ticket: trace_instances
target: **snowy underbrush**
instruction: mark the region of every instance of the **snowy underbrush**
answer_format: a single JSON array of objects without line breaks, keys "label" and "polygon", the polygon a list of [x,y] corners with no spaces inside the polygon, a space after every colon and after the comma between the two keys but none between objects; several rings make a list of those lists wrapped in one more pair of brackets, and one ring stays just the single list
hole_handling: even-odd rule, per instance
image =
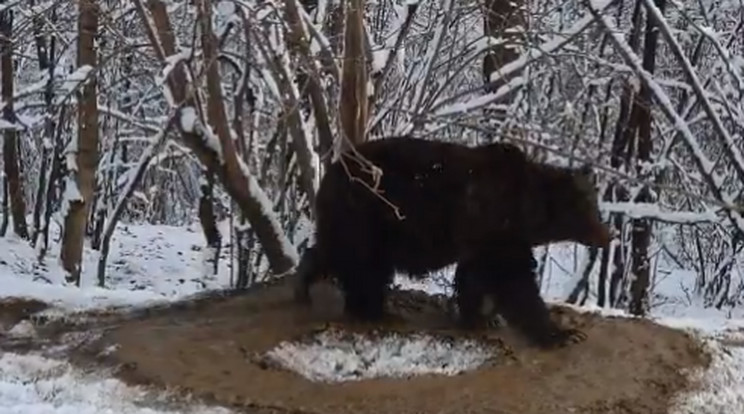
[{"label": "snowy underbrush", "polygon": [[0,239],[0,297],[21,297],[43,300],[57,307],[70,311],[133,305],[150,305],[165,301],[177,300],[200,291],[229,287],[229,274],[228,251],[223,249],[218,275],[212,275],[204,271],[204,256],[208,253],[204,246],[204,238],[197,224],[183,227],[169,226],[119,225],[111,243],[111,249],[107,263],[105,288],[97,287],[97,264],[99,253],[85,245],[82,267],[81,288],[65,284],[63,270],[58,262],[59,252],[59,229],[54,225],[50,230],[50,249],[41,265],[37,258],[37,252],[27,241],[21,240],[11,234]]},{"label": "snowy underbrush", "polygon": [[231,411],[218,407],[207,407],[196,403],[176,409],[167,408],[170,404],[169,396],[163,393],[153,393],[137,387],[131,387],[116,379],[99,375],[87,374],[65,362],[36,355],[22,355],[11,353],[4,353],[0,358],[0,411],[4,414],[97,414],[105,413],[128,414],[155,414],[200,413],[227,414]]},{"label": "snowy underbrush", "polygon": [[323,331],[306,340],[293,342],[284,342],[267,352],[266,357],[286,369],[295,372],[312,381],[327,382],[343,382],[384,377],[397,378],[431,374],[454,375],[480,367],[497,357],[497,351],[490,346],[471,340],[448,338],[440,338],[425,334],[402,335],[394,333],[371,336],[354,333],[343,333],[332,331]]}]

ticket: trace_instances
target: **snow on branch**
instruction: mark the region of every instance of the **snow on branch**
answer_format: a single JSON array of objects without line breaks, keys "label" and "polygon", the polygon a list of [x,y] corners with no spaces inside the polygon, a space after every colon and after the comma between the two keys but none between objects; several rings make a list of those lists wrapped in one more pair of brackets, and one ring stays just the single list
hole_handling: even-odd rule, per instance
[{"label": "snow on branch", "polygon": [[674,125],[681,134],[684,142],[688,149],[692,153],[694,162],[717,199],[725,208],[732,223],[739,232],[744,233],[744,220],[740,213],[740,209],[733,202],[732,197],[722,191],[717,179],[713,177],[715,164],[708,158],[684,119],[677,113],[670,99],[659,84],[654,80],[653,75],[643,69],[641,60],[625,41],[622,36],[623,31],[617,27],[606,17],[602,13],[600,6],[594,5],[595,1],[604,4],[596,0],[586,0],[587,7],[607,33],[609,39],[620,54],[639,76],[641,81],[647,86],[658,103],[660,108],[664,114]]},{"label": "snow on branch", "polygon": [[[238,157],[237,159],[242,173],[248,183],[248,189],[253,199],[258,203],[262,215],[268,219],[274,234],[281,245],[282,253],[295,265],[299,262],[299,258],[296,247],[291,242],[286,235],[276,214],[273,209],[273,204],[265,193],[245,162],[242,158]],[[293,269],[288,270],[288,272],[292,271]]]},{"label": "snow on branch", "polygon": [[[729,74],[736,84],[740,96],[744,95],[744,80],[740,72],[744,71],[744,66],[740,60],[742,56],[731,56],[727,49],[722,45],[713,29],[698,24],[691,18],[687,14],[682,8],[682,5],[672,0],[672,4],[680,11],[682,15],[686,17],[686,21],[711,43],[722,59]],[[729,40],[728,48],[736,38],[734,35]],[[740,20],[739,25],[743,23]]]},{"label": "snow on branch", "polygon": [[[155,77],[155,82],[156,86],[160,87],[164,86],[166,81],[170,78],[171,73],[181,62],[185,62],[189,60],[192,54],[192,50],[187,47],[172,55],[164,57],[165,66],[162,69]],[[168,98],[170,107],[177,107],[176,103],[172,101],[172,97],[170,94],[166,94],[166,98]]]},{"label": "snow on branch", "polygon": [[73,72],[68,75],[61,83],[60,87],[61,91],[65,94],[69,94],[76,89],[88,78],[93,69],[92,65],[81,65]]},{"label": "snow on branch", "polygon": [[99,113],[103,114],[120,121],[124,122],[141,129],[149,133],[156,133],[159,131],[158,126],[149,122],[143,122],[142,118],[136,118],[119,110],[107,106],[99,105]]},{"label": "snow on branch", "polygon": [[453,12],[454,0],[444,0],[443,8],[444,14],[441,21],[437,25],[432,42],[429,46],[425,57],[420,80],[415,86],[414,95],[411,108],[418,113],[422,111],[422,102],[424,94],[424,90],[430,81],[435,61],[438,57],[445,34],[445,30],[448,26]]},{"label": "snow on branch", "polygon": [[699,212],[689,211],[663,211],[659,205],[650,203],[618,202],[599,202],[600,211],[611,213],[620,213],[632,219],[652,219],[666,223],[677,224],[717,223],[722,220],[712,211]]},{"label": "snow on branch", "polygon": [[652,0],[643,0],[644,4],[648,10],[650,15],[654,20],[657,27],[664,36],[676,58],[680,61],[682,69],[685,74],[689,79],[696,94],[705,112],[709,117],[717,134],[724,140],[726,151],[732,158],[734,162],[733,165],[739,175],[740,179],[744,180],[744,159],[740,150],[716,113],[691,63],[683,51],[682,48],[672,34],[672,30],[668,25],[662,13],[656,6]]},{"label": "snow on branch", "polygon": [[221,163],[224,163],[224,159],[222,153],[222,148],[219,139],[212,130],[212,129],[202,123],[196,110],[194,107],[188,106],[190,107],[185,107],[180,110],[180,115],[178,120],[180,128],[183,132],[196,135],[202,137],[207,147],[213,151],[217,156]]},{"label": "snow on branch", "polygon": [[[436,111],[438,115],[449,114],[474,110],[499,100],[503,96],[510,93],[524,82],[520,77],[515,77],[508,82],[504,82],[510,75],[521,72],[527,65],[559,50],[592,25],[596,20],[596,16],[590,14],[580,19],[570,28],[538,46],[528,54],[523,54],[518,58],[502,66],[490,75],[489,84],[470,89],[441,100],[432,106],[431,111]],[[503,83],[506,83],[493,92],[466,103],[452,103],[461,98],[481,91],[485,88],[497,86]],[[597,0],[596,10],[600,14],[614,2],[614,0]]]}]

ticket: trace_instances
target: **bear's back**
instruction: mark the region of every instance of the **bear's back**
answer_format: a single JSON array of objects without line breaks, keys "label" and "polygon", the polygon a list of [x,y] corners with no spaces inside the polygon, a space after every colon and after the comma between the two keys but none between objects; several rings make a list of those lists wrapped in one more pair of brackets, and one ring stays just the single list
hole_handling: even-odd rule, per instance
[{"label": "bear's back", "polygon": [[[324,177],[318,196],[318,236],[341,251],[354,250],[357,255],[360,249],[369,247],[375,257],[390,256],[398,269],[418,274],[451,264],[460,253],[459,241],[465,240],[458,232],[467,231],[462,225],[473,184],[489,187],[502,178],[493,176],[513,167],[515,154],[510,152],[511,146],[497,145],[474,147],[437,141],[401,137],[373,140],[358,146],[356,151],[382,171],[377,183],[369,173],[368,167],[360,166],[358,155],[352,152],[344,156],[344,164],[334,163]],[[357,246],[356,238],[364,239],[365,246]],[[481,189],[480,193],[487,193],[489,189]],[[350,181],[349,174],[357,179]]]}]

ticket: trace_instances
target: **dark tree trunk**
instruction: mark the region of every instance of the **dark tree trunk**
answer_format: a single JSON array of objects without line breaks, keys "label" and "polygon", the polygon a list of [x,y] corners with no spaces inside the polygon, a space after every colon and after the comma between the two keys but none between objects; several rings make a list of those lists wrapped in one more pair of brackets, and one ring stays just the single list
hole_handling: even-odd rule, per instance
[{"label": "dark tree trunk", "polygon": [[8,204],[7,178],[3,172],[1,175],[2,195],[2,203],[0,207],[2,214],[2,220],[0,223],[0,237],[5,237],[9,223],[9,202]]},{"label": "dark tree trunk", "polygon": [[[648,249],[651,237],[651,221],[647,219],[634,219],[632,223],[632,266],[631,271],[634,276],[631,286],[631,297],[629,309],[632,314],[642,316],[648,311],[648,290],[650,283],[650,264],[648,256]],[[651,174],[642,167],[650,163],[653,146],[651,135],[652,117],[650,111],[652,103],[652,93],[644,82],[641,88],[640,95],[635,103],[638,109],[637,128],[637,168],[638,176],[646,182],[652,179]],[[647,19],[644,47],[643,66],[645,70],[652,74],[655,72],[656,49],[658,40],[658,31],[653,19]],[[648,185],[644,185],[638,194],[635,201],[641,203],[649,203],[654,201],[654,197]],[[666,0],[655,0],[655,4],[663,13],[665,6]]]},{"label": "dark tree trunk", "polygon": [[214,187],[214,175],[206,171],[203,171],[203,180],[200,187],[201,193],[198,208],[198,214],[202,228],[208,247],[211,251],[212,256],[206,260],[212,265],[212,272],[215,276],[218,271],[218,263],[221,245],[221,236],[216,224],[213,195]]},{"label": "dark tree trunk", "polygon": [[[44,91],[45,112],[44,131],[44,136],[42,141],[40,159],[40,167],[32,216],[32,226],[31,245],[35,247],[42,229],[41,218],[45,203],[45,190],[47,183],[51,152],[53,148],[55,125],[53,103],[53,82],[55,42],[53,35],[47,45],[47,38],[42,34],[43,22],[41,16],[37,15],[33,19],[33,29],[40,71],[47,71],[48,78]],[[56,20],[56,13],[52,11],[52,23]],[[31,1],[33,7],[36,1]]]},{"label": "dark tree trunk", "polygon": [[[13,128],[5,128],[4,133],[3,152],[4,170],[7,182],[7,190],[14,233],[23,239],[29,238],[26,220],[26,207],[24,198],[23,185],[20,175],[20,154],[18,150],[18,132]],[[12,6],[8,6],[3,0],[5,8],[0,13],[0,52],[1,94],[4,105],[2,116],[5,121],[10,124],[15,124],[16,118],[14,110],[14,92],[13,41],[13,15]]]}]

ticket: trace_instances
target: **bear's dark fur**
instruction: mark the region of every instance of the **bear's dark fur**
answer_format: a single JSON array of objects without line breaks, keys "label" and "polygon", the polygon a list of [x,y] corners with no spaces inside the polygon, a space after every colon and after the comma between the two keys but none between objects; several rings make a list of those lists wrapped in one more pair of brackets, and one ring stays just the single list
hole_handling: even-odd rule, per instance
[{"label": "bear's dark fur", "polygon": [[513,326],[539,345],[550,346],[562,344],[583,334],[571,329],[562,329],[552,322],[537,285],[532,247],[552,242],[573,241],[592,246],[605,246],[609,241],[609,232],[601,221],[589,168],[570,169],[531,162],[517,146],[499,143],[476,147],[405,137],[396,137],[370,141],[357,147],[356,151],[382,171],[378,183],[354,151],[343,154],[343,159],[333,163],[323,177],[317,195],[316,244],[305,251],[298,267],[299,280],[295,293],[296,301],[309,303],[309,286],[323,274],[334,276],[345,293],[345,313],[364,320],[376,320],[384,316],[385,293],[397,270],[418,277],[456,262],[455,291],[462,326],[472,327],[479,323],[481,305],[485,294],[492,295],[497,311]]}]

